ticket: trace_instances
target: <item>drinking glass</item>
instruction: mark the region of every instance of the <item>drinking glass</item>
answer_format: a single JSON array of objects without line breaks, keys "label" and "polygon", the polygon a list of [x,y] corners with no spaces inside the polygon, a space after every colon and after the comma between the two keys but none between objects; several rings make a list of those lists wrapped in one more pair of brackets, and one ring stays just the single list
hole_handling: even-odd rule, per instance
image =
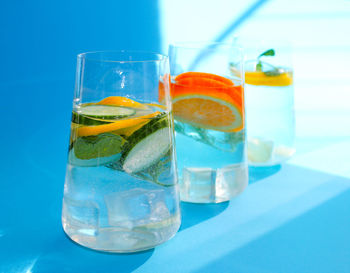
[{"label": "drinking glass", "polygon": [[[152,53],[120,51],[122,52],[92,52],[78,55],[75,94],[73,104],[70,141],[62,210],[62,222],[64,230],[71,239],[79,244],[96,250],[116,252],[133,252],[148,249],[166,241],[176,233],[180,225],[179,199],[174,148],[174,134],[169,93],[169,62],[166,56]],[[159,88],[162,89],[162,103],[159,102]]]},{"label": "drinking glass", "polygon": [[[184,43],[170,45],[169,51],[171,74],[171,94],[175,124],[180,195],[182,201],[198,203],[217,203],[229,200],[243,191],[248,183],[245,134],[243,62],[243,55],[241,49],[228,44],[220,43]],[[229,65],[233,62],[240,73],[232,76]]]},{"label": "drinking glass", "polygon": [[[291,45],[287,42],[255,42],[245,39],[237,40],[244,47],[246,56],[245,67],[245,86],[246,112],[248,147],[248,163],[252,166],[270,166],[279,164],[290,158],[295,152],[295,148],[294,144],[295,134],[294,97],[293,78],[293,71],[291,59]],[[232,72],[235,73],[235,68],[232,64]]]}]

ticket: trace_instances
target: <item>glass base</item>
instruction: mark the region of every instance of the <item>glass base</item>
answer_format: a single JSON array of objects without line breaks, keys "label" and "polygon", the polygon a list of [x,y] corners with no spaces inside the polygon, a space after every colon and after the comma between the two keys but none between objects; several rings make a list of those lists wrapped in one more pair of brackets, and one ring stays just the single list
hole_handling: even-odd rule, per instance
[{"label": "glass base", "polygon": [[248,169],[246,164],[241,163],[235,164],[216,169],[208,168],[197,168],[193,167],[189,168],[184,168],[182,172],[182,181],[180,181],[180,197],[182,201],[196,203],[218,203],[228,201],[242,192],[248,184]]},{"label": "glass base", "polygon": [[175,235],[180,226],[180,217],[179,215],[160,223],[154,223],[143,227],[139,227],[131,229],[120,227],[111,227],[101,228],[97,230],[92,228],[73,225],[67,222],[64,218],[62,219],[63,229],[70,239],[82,246],[92,249],[100,251],[120,253],[130,253],[144,251],[150,249],[167,241]]}]

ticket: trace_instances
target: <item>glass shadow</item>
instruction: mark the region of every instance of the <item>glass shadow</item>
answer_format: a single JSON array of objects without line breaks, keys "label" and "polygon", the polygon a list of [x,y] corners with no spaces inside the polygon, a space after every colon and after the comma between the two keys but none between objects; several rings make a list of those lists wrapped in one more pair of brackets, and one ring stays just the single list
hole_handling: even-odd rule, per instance
[{"label": "glass shadow", "polygon": [[259,181],[264,179],[275,174],[281,170],[282,166],[280,163],[279,165],[277,165],[266,167],[257,167],[249,166],[248,170],[249,172],[249,184],[252,184]]},{"label": "glass shadow", "polygon": [[228,206],[229,205],[229,201],[226,202],[205,204],[193,203],[181,202],[180,204],[182,216],[182,223],[179,231],[180,231],[195,225],[201,222],[209,219],[218,215],[224,211]]}]

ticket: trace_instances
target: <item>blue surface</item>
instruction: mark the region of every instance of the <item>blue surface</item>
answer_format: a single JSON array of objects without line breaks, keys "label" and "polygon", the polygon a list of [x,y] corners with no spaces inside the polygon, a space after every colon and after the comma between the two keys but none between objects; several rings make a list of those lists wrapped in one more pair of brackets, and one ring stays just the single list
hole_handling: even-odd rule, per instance
[{"label": "blue surface", "polygon": [[[58,118],[37,127],[37,133],[26,139],[25,144],[8,148],[13,156],[3,163],[6,178],[2,184],[0,205],[3,217],[0,223],[0,272],[248,272],[349,272],[350,238],[349,224],[350,200],[350,179],[290,165],[284,165],[274,168],[251,170],[251,183],[243,194],[230,202],[214,205],[182,204],[183,223],[180,232],[168,242],[152,250],[132,255],[108,254],[89,250],[74,243],[66,237],[61,227],[60,217],[66,153],[67,128]],[[41,141],[43,136],[50,136],[45,142]],[[17,140],[24,137],[19,134]]]}]

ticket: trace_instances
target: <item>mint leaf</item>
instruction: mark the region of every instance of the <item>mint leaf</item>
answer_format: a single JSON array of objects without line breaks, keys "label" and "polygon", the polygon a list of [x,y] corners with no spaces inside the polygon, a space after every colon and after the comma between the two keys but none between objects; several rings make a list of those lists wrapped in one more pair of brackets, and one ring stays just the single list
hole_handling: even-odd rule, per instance
[{"label": "mint leaf", "polygon": [[262,71],[262,63],[259,61],[256,65],[256,71]]},{"label": "mint leaf", "polygon": [[169,171],[170,167],[170,165],[168,164],[171,160],[170,156],[170,152],[168,152],[166,156],[160,160],[160,161],[149,168],[148,169],[146,172],[152,177],[153,181],[160,183],[161,183],[159,180],[159,176],[165,171]]},{"label": "mint leaf", "polygon": [[[260,60],[261,57],[266,56],[275,56],[275,52],[274,49],[271,49],[267,50],[258,56],[257,61],[258,59],[258,63],[256,65],[256,71],[261,71],[263,70],[263,66],[261,61]],[[275,71],[277,69],[276,67]]]},{"label": "mint leaf", "polygon": [[109,133],[103,133],[95,136],[79,137],[73,144],[75,156],[79,159],[87,160],[95,158],[112,156],[112,155],[120,153],[123,142],[123,137]]},{"label": "mint leaf", "polygon": [[244,130],[242,130],[238,132],[234,132],[226,134],[225,135],[225,144],[227,144],[231,146],[232,151],[235,151],[237,146],[239,143],[243,143],[245,139],[245,134]]},{"label": "mint leaf", "polygon": [[260,59],[260,57],[265,56],[275,56],[275,52],[274,49],[270,49],[264,52],[258,56],[258,59]]}]

